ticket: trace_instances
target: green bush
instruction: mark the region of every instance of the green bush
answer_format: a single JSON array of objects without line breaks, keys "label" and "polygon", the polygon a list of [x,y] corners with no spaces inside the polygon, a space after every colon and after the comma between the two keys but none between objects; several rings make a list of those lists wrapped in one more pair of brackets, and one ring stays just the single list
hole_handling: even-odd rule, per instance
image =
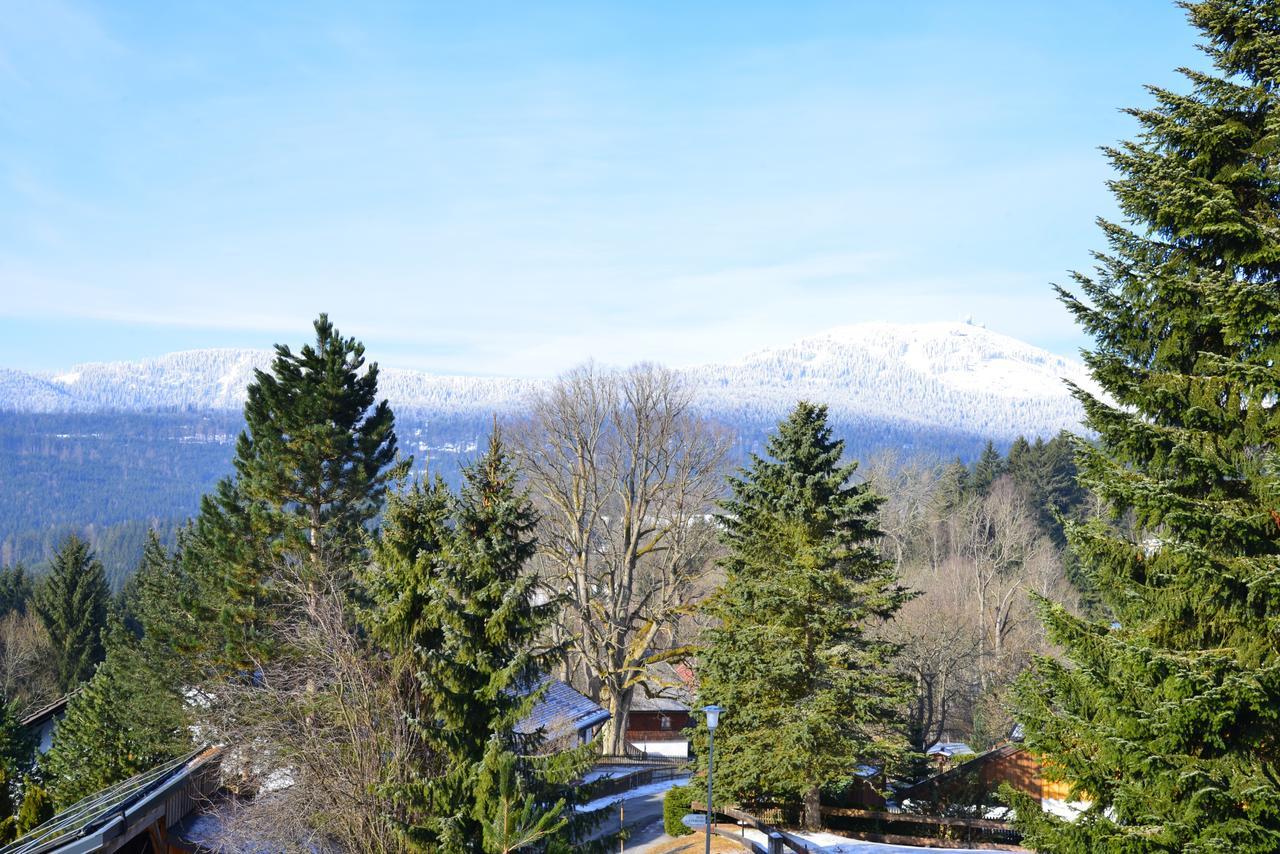
[{"label": "green bush", "polygon": [[690,808],[698,793],[697,788],[691,785],[673,787],[667,791],[664,797],[664,807],[663,812],[665,833],[674,837],[692,833],[691,829],[684,825],[681,820],[686,815],[690,813]]}]

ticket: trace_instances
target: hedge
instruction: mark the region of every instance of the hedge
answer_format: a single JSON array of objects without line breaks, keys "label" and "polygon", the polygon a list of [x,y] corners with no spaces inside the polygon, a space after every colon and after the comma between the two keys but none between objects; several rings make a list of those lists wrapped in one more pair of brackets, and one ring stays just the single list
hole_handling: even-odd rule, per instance
[{"label": "hedge", "polygon": [[681,819],[690,813],[691,805],[698,795],[699,789],[691,785],[671,787],[664,796],[663,809],[664,829],[667,834],[674,837],[692,833],[691,829],[682,823]]}]

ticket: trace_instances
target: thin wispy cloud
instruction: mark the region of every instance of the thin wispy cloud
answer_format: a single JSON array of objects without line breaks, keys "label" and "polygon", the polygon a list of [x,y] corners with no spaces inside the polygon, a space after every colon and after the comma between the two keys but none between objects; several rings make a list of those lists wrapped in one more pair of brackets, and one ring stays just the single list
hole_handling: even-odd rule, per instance
[{"label": "thin wispy cloud", "polygon": [[1143,100],[1142,83],[1170,81],[1172,67],[1196,61],[1178,10],[1162,1],[1068,9],[984,6],[961,14],[944,1],[903,8],[816,2],[791,6],[615,7],[570,3],[500,5],[484,14],[466,8],[327,8],[298,2],[242,11],[198,5],[50,3],[0,24],[0,289],[0,365],[51,369],[77,360],[144,357],[173,347],[207,347],[304,333],[316,311],[327,310],[385,361],[461,373],[548,374],[587,358],[705,363],[857,320],[935,320],[973,314],[999,329],[1065,351],[1081,338],[1047,288],[1099,244],[1091,218],[1112,210],[1098,147],[1132,131],[1117,107]]}]

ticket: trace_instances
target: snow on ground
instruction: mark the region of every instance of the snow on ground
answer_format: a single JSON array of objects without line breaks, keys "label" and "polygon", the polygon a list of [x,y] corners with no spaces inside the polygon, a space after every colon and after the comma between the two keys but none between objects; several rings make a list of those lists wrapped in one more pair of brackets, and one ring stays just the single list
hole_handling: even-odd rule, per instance
[{"label": "snow on ground", "polygon": [[591,812],[605,808],[620,801],[634,798],[662,793],[675,786],[687,784],[691,778],[687,775],[638,787],[594,800],[576,808],[580,812]]},{"label": "snow on ground", "polygon": [[[826,832],[808,833],[786,832],[787,836],[797,841],[812,844],[810,850],[815,854],[919,854],[923,851],[936,852],[963,852],[971,854],[972,849],[943,848],[927,848],[854,840]],[[762,832],[752,829],[746,829],[745,836],[762,845],[767,845],[767,838]]]},{"label": "snow on ground", "polygon": [[605,778],[612,778],[621,777],[644,770],[651,766],[635,765],[604,765],[594,768],[585,774],[581,780],[585,783],[590,783]]}]

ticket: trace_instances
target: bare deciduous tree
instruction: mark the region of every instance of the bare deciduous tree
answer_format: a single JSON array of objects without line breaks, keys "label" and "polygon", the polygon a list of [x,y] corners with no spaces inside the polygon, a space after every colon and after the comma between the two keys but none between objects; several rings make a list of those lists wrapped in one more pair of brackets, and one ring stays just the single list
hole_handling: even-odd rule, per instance
[{"label": "bare deciduous tree", "polygon": [[570,671],[613,715],[603,737],[605,753],[624,753],[624,726],[634,692],[650,664],[673,652],[669,636],[708,570],[715,539],[710,514],[723,488],[723,465],[731,440],[693,411],[690,392],[674,372],[648,364],[617,373],[589,365],[566,373],[533,401],[531,423],[522,431],[518,457],[542,516],[539,529],[540,569],[549,588],[567,601],[561,632],[570,643]]},{"label": "bare deciduous tree", "polygon": [[58,696],[55,655],[51,640],[41,620],[32,612],[25,613],[13,610],[0,617],[0,696],[9,702],[17,703],[21,709],[28,710],[51,701]]},{"label": "bare deciduous tree", "polygon": [[978,493],[962,488],[951,468],[932,460],[904,459],[890,453],[875,456],[866,469],[878,492],[888,496],[882,510],[882,554],[896,563],[904,585],[923,594],[906,605],[885,630],[902,649],[898,665],[916,688],[907,711],[916,750],[924,750],[937,741],[960,732],[979,741],[1008,734],[1004,692],[1033,654],[1049,650],[1029,594],[1047,595],[1056,601],[1070,601],[1072,592],[1058,552],[1026,498],[1008,475]]},{"label": "bare deciduous tree", "polygon": [[294,604],[275,625],[275,630],[290,638],[290,653],[259,663],[251,677],[212,682],[197,701],[199,725],[206,740],[229,745],[222,764],[229,781],[245,795],[232,808],[220,842],[234,848],[241,843],[284,851],[336,850],[380,854],[405,850],[392,821],[399,808],[387,795],[385,784],[399,781],[408,753],[422,748],[407,720],[420,710],[404,708],[406,693],[397,691],[392,663],[374,653],[356,627],[346,597],[336,589],[321,590],[310,575],[304,582],[296,578]]}]

